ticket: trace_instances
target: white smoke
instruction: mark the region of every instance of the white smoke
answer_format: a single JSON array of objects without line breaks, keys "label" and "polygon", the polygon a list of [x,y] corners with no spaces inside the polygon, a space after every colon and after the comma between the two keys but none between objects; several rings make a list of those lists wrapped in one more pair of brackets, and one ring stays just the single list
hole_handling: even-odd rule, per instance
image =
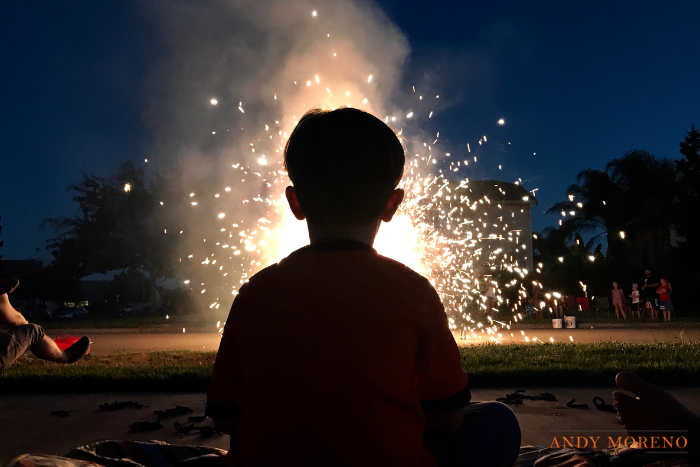
[{"label": "white smoke", "polygon": [[[382,116],[392,109],[391,100],[396,92],[408,50],[407,39],[375,4],[364,1],[214,0],[203,2],[176,0],[144,3],[144,12],[155,24],[165,52],[154,66],[147,93],[148,103],[145,119],[153,137],[149,158],[155,161],[187,160],[199,172],[204,166],[219,170],[219,162],[229,165],[236,162],[252,163],[258,155],[251,152],[250,142],[269,137],[264,125],[287,132],[304,112],[313,107],[336,107],[349,104]],[[211,98],[218,99],[218,106],[210,105]]]},{"label": "white smoke", "polygon": [[347,105],[367,110],[381,118],[394,112],[403,67],[409,51],[407,39],[379,8],[367,1],[212,0],[208,1],[173,0],[141,3],[143,16],[154,24],[163,50],[153,67],[145,92],[147,107],[143,118],[153,138],[147,159],[160,170],[178,166],[177,188],[185,195],[187,208],[175,214],[185,239],[184,249],[172,260],[191,265],[192,280],[203,292],[203,299],[215,306],[228,301],[230,296],[250,274],[299,246],[306,234],[300,222],[290,229],[285,217],[286,207],[277,203],[288,181],[281,173],[282,148],[296,121],[311,107],[335,108]]}]

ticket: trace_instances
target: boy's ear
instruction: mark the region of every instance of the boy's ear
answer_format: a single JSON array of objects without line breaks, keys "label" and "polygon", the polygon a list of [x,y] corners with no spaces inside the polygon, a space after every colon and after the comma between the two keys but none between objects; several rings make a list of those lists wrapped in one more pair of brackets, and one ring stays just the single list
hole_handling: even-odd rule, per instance
[{"label": "boy's ear", "polygon": [[395,189],[388,201],[380,217],[382,221],[387,222],[391,221],[399,206],[403,200],[405,193],[403,189]]},{"label": "boy's ear", "polygon": [[295,217],[299,220],[304,220],[306,217],[302,210],[298,200],[296,192],[293,186],[288,186],[285,191],[286,197],[291,210]]}]

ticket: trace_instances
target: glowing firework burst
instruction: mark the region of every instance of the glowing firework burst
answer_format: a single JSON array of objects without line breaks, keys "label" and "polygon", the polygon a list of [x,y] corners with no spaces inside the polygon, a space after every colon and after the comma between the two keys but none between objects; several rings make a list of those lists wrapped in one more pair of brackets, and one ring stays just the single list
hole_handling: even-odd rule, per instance
[{"label": "glowing firework burst", "polygon": [[[518,230],[509,227],[509,220],[503,216],[487,216],[485,209],[502,210],[499,197],[506,192],[497,185],[498,193],[491,197],[473,193],[466,175],[470,163],[478,162],[469,145],[453,154],[438,149],[439,133],[423,142],[404,135],[403,124],[432,118],[433,109],[389,112],[382,119],[396,129],[407,149],[405,176],[400,185],[406,192],[405,199],[393,221],[380,227],[375,246],[379,253],[403,263],[429,279],[440,295],[447,311],[451,329],[459,330],[461,338],[499,342],[504,338],[500,331],[522,317],[519,313],[527,293],[522,281],[529,272],[506,244],[526,248]],[[373,107],[382,76],[360,69],[354,76],[337,76],[333,70],[308,70],[291,63],[291,70],[299,77],[292,83],[283,83],[269,95],[270,100],[288,110],[274,120],[263,123],[249,140],[249,164],[241,162],[229,164],[231,186],[226,186],[214,195],[211,234],[202,239],[208,250],[202,258],[190,253],[187,258],[219,273],[219,283],[200,285],[200,292],[219,290],[209,308],[218,309],[222,301],[226,307],[242,285],[255,273],[308,243],[306,224],[295,219],[290,213],[283,192],[290,182],[283,167],[282,154],[287,138],[303,113],[314,107],[332,109],[350,105],[377,114],[379,110]],[[489,300],[484,293],[495,275],[505,270],[509,278],[500,282],[510,292],[510,299],[496,286],[496,296]],[[325,53],[341,59],[346,50],[341,42],[327,42]],[[236,107],[246,116],[244,104],[211,98],[209,104]],[[416,109],[424,108],[429,98],[414,90]],[[189,196],[192,209],[198,209],[194,191]],[[485,134],[477,144],[486,144],[488,140]],[[241,197],[238,193],[257,193],[253,196]],[[522,196],[522,202],[529,202],[529,196]]]}]

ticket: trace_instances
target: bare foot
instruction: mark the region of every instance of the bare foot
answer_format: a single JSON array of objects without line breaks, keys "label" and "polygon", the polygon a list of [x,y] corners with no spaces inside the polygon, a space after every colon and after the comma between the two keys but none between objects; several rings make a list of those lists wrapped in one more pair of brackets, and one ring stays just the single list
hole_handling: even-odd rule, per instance
[{"label": "bare foot", "polygon": [[[689,442],[687,448],[697,456],[700,451],[700,418],[685,407],[670,393],[655,386],[632,372],[621,372],[616,377],[616,384],[620,389],[634,393],[638,397],[633,397],[618,391],[613,392],[614,406],[617,411],[621,422],[630,435],[635,437],[642,436],[649,438],[653,436],[666,437],[673,437],[685,436]],[[671,432],[667,430],[687,430],[687,432]]]}]

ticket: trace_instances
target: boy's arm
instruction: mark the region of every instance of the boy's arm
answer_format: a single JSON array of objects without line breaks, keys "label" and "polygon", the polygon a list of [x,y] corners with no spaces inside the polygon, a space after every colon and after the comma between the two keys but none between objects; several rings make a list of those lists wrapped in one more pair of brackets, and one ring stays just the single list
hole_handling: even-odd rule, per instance
[{"label": "boy's arm", "polygon": [[464,407],[463,407],[451,412],[439,414],[425,414],[426,418],[426,428],[452,433],[457,432],[464,420]]},{"label": "boy's arm", "polygon": [[213,419],[215,426],[222,432],[228,434],[234,433],[240,413],[234,399],[234,395],[240,384],[240,364],[234,340],[234,316],[243,305],[245,285],[240,291],[233,304],[224,328],[221,341],[212,372],[212,376],[207,396],[205,415]]},{"label": "boy's arm", "polygon": [[469,403],[471,396],[468,386],[468,379],[461,366],[461,357],[457,345],[449,328],[447,317],[437,294],[431,286],[429,291],[430,297],[425,310],[426,316],[424,324],[424,339],[421,343],[416,371],[416,386],[426,420],[426,427],[454,433],[463,423],[463,408]]}]

